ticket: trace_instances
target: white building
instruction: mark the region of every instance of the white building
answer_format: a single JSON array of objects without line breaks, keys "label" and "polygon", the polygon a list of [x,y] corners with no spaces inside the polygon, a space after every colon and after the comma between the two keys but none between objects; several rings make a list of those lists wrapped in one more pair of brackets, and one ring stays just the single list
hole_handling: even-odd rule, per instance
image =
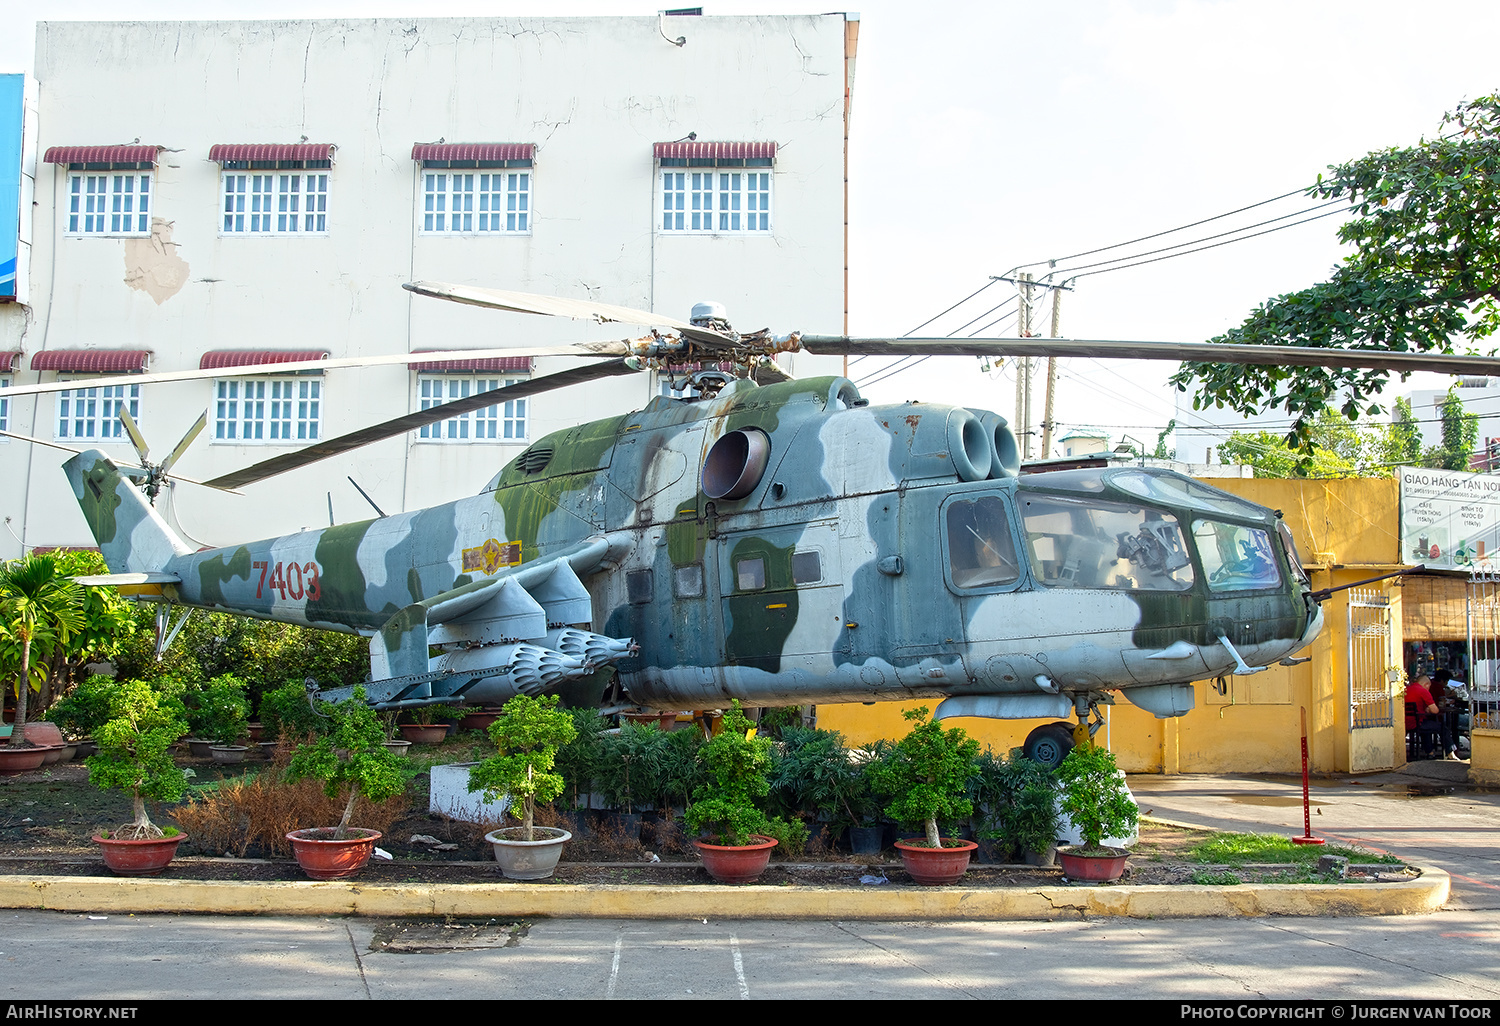
[{"label": "white building", "polygon": [[[834,333],[844,330],[846,142],[858,20],[837,14],[810,16],[38,24],[36,56],[40,126],[27,316],[6,319],[13,385],[76,379],[75,390],[8,401],[8,430],[137,460],[113,413],[126,402],[159,458],[206,408],[210,425],[175,470],[204,480],[282,452],[518,377],[566,369],[567,357],[459,362],[434,373],[396,365],[322,373],[97,389],[87,382],[103,373],[190,370],[326,353],[338,357],[628,337],[631,329],[500,313],[415,297],[399,286],[421,278],[592,299],[685,317],[696,300],[721,301],[737,327]],[[340,522],[371,515],[346,478],[351,475],[387,513],[473,494],[530,440],[566,425],[642,406],[661,386],[645,374],[570,388],[493,409],[247,487],[243,498],[181,484],[157,504],[192,542],[214,546],[327,524],[330,499]],[[92,543],[58,465],[66,454],[13,440],[0,443],[0,511],[27,548]],[[802,355],[781,360],[797,376],[839,372],[839,361]],[[0,532],[0,556],[20,553],[18,540]]]}]

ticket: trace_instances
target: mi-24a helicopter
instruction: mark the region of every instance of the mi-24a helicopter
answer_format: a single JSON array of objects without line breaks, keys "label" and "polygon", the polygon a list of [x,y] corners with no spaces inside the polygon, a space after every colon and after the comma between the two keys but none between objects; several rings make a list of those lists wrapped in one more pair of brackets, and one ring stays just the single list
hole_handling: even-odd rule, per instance
[{"label": "mi-24a helicopter", "polygon": [[[1037,339],[860,339],[734,332],[713,304],[697,308],[692,322],[602,304],[417,282],[412,292],[515,312],[592,318],[651,327],[643,338],[568,347],[593,363],[414,413],[206,482],[232,488],[477,408],[581,380],[700,361],[732,370],[697,372],[693,398],[656,397],[641,411],[571,427],[536,440],[471,498],[416,511],[195,553],[169,529],[130,477],[159,488],[165,467],[121,468],[96,449],[69,458],[64,468],[112,574],[86,582],[123,585],[163,602],[367,635],[372,659],[367,697],[381,709],[500,701],[588,683],[591,700],[656,709],[716,709],[736,698],[749,705],[941,699],[935,715],[1051,719],[1026,744],[1043,761],[1056,762],[1116,693],[1163,718],[1191,709],[1194,680],[1256,672],[1299,651],[1319,633],[1323,615],[1280,514],[1171,471],[1126,466],[1021,474],[1014,434],[999,414],[939,404],[870,405],[845,377],[787,380],[770,360],[774,353],[1054,355],[1351,366],[1458,373],[1500,373],[1496,359],[1367,351]],[[400,354],[399,361],[451,359],[469,353]],[[557,349],[506,348],[481,355],[555,353]],[[212,371],[213,375],[266,373],[265,366]],[[350,688],[319,692],[334,701]]]}]

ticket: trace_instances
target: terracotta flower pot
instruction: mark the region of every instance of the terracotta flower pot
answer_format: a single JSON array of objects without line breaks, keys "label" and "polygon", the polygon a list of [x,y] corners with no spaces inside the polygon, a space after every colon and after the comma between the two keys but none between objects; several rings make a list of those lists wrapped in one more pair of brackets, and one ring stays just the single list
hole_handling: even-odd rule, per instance
[{"label": "terracotta flower pot", "polygon": [[24,734],[27,740],[38,746],[50,747],[63,746],[65,742],[60,730],[56,724],[49,721],[35,721],[26,723],[24,730]]},{"label": "terracotta flower pot", "polygon": [[1056,855],[1064,876],[1070,880],[1092,882],[1111,882],[1119,879],[1123,874],[1128,856],[1128,852],[1122,849],[1109,848],[1113,855],[1081,855],[1075,851],[1059,850]]},{"label": "terracotta flower pot", "polygon": [[752,835],[757,842],[746,846],[729,846],[712,844],[699,840],[693,842],[701,855],[706,871],[718,882],[732,884],[750,883],[759,878],[767,868],[772,849],[779,843],[774,839],[760,835]]},{"label": "terracotta flower pot", "polygon": [[978,849],[978,843],[971,841],[958,841],[948,838],[941,838],[945,846],[940,848],[928,848],[920,838],[896,842],[895,846],[901,855],[905,869],[916,883],[929,886],[951,885],[961,879],[968,867],[972,853]]},{"label": "terracotta flower pot", "polygon": [[551,877],[559,861],[563,846],[572,836],[571,832],[558,828],[534,827],[535,840],[525,840],[525,827],[515,827],[496,830],[485,835],[485,840],[489,842],[504,877],[519,880],[533,880]]},{"label": "terracotta flower pot", "polygon": [[335,879],[355,875],[368,863],[376,841],[383,835],[379,831],[349,827],[347,838],[334,840],[335,827],[302,829],[290,832],[285,835],[292,845],[297,862],[307,876],[313,879]]},{"label": "terracotta flower pot", "polygon": [[11,776],[35,770],[43,765],[48,749],[44,748],[35,748],[15,749],[0,743],[0,776]]},{"label": "terracotta flower pot", "polygon": [[476,730],[487,731],[488,727],[496,721],[502,713],[498,710],[481,710],[467,713],[458,720],[458,729],[463,730]]},{"label": "terracotta flower pot", "polygon": [[421,744],[436,744],[441,742],[447,737],[447,725],[442,723],[435,724],[400,724],[399,728],[403,737],[409,742]]},{"label": "terracotta flower pot", "polygon": [[179,833],[173,836],[151,839],[121,839],[93,836],[93,841],[100,845],[106,866],[117,875],[128,876],[152,876],[161,873],[174,858],[178,845],[188,837],[185,833]]}]

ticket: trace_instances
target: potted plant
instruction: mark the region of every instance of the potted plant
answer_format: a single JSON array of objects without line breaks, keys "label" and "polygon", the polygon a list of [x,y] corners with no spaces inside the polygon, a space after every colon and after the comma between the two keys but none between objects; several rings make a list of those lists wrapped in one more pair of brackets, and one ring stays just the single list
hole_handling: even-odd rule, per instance
[{"label": "potted plant", "polygon": [[800,722],[783,726],[780,742],[773,747],[770,804],[779,815],[806,820],[816,817],[809,830],[815,836],[824,832],[828,846],[847,827],[861,822],[863,812],[857,811],[861,781],[859,770],[852,762],[843,735],[836,731],[804,726]]},{"label": "potted plant", "polygon": [[940,722],[928,719],[928,708],[920,707],[903,714],[913,725],[909,733],[894,745],[890,757],[873,768],[875,786],[893,796],[885,812],[902,825],[925,827],[925,837],[896,842],[907,872],[919,884],[938,885],[954,883],[965,873],[976,842],[940,837],[938,822],[970,816],[973,807],[965,792],[972,764],[979,750],[979,743],[960,728],[944,728]]},{"label": "potted plant", "polygon": [[1089,744],[1074,747],[1058,769],[1061,809],[1073,822],[1083,839],[1083,845],[1057,852],[1064,873],[1069,879],[1108,882],[1118,879],[1123,873],[1128,852],[1124,849],[1103,846],[1104,839],[1126,835],[1138,823],[1138,808],[1130,794],[1112,753],[1101,747]]},{"label": "potted plant", "polygon": [[969,794],[979,816],[975,836],[997,843],[998,855],[1021,858],[1032,865],[1050,866],[1054,863],[1059,827],[1057,783],[1053,770],[1025,756],[1023,748],[1014,748],[1004,760],[987,749],[976,761]]},{"label": "potted plant", "polygon": [[167,753],[171,745],[189,731],[186,723],[160,707],[158,695],[143,681],[126,681],[117,685],[111,698],[112,718],[96,730],[98,753],[86,759],[90,782],[101,789],[117,789],[132,795],[133,821],[115,829],[102,831],[92,839],[101,846],[106,866],[119,875],[156,875],[169,864],[186,835],[173,828],[158,828],[149,818],[144,800],[177,801],[186,793],[186,776]]},{"label": "potted plant", "polygon": [[404,740],[419,744],[439,744],[447,737],[448,729],[447,719],[455,719],[461,714],[448,705],[435,704],[413,708],[406,713],[411,721],[398,725]]},{"label": "potted plant", "polygon": [[519,695],[509,700],[487,731],[498,752],[474,766],[469,774],[469,791],[481,791],[492,801],[506,794],[511,798],[507,813],[521,820],[521,826],[498,829],[486,834],[505,878],[527,880],[549,878],[555,870],[563,845],[573,836],[568,830],[534,826],[536,801],[548,802],[562,794],[566,782],[553,770],[558,749],[577,737],[570,713],[558,708],[559,696],[541,698]]},{"label": "potted plant", "polygon": [[367,864],[375,842],[381,835],[379,831],[350,827],[356,801],[361,797],[378,803],[403,792],[407,783],[406,762],[383,747],[384,736],[374,710],[366,703],[365,689],[356,686],[350,698],[329,708],[331,731],[298,747],[285,772],[290,781],[312,778],[323,781],[328,798],[346,797],[344,812],[337,827],[298,829],[285,834],[302,869],[312,879],[332,879],[355,874]]},{"label": "potted plant", "polygon": [[694,842],[711,877],[723,883],[744,883],[756,880],[766,869],[775,840],[762,834],[767,820],[755,801],[768,795],[771,739],[757,735],[755,726],[745,717],[736,699],[722,721],[720,731],[698,750],[708,779],[695,791],[695,802],[686,809],[686,820],[691,830],[709,833]]},{"label": "potted plant", "polygon": [[196,708],[190,711],[189,720],[198,736],[209,738],[212,743],[210,749],[213,760],[219,763],[236,763],[244,761],[249,748],[241,743],[247,736],[250,705],[245,695],[245,684],[234,675],[224,674],[211,679],[197,695]]},{"label": "potted plant", "polygon": [[592,806],[592,798],[603,763],[603,749],[608,723],[596,708],[581,708],[569,711],[576,735],[573,740],[560,748],[555,759],[555,768],[564,780],[567,809],[575,826],[575,833],[584,828],[587,821],[587,810]]}]

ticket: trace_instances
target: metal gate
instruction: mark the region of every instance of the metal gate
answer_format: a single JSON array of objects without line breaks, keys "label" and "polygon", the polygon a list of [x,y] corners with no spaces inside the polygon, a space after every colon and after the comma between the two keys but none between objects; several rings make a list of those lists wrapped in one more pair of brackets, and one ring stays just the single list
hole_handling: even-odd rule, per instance
[{"label": "metal gate", "polygon": [[1485,569],[1472,570],[1467,592],[1467,623],[1469,666],[1467,685],[1470,709],[1468,728],[1500,728],[1500,571]]},{"label": "metal gate", "polygon": [[1395,766],[1393,746],[1394,700],[1392,689],[1399,680],[1399,661],[1392,655],[1389,598],[1384,592],[1371,589],[1350,589],[1348,603],[1348,694],[1350,731],[1349,770],[1355,773]]}]

